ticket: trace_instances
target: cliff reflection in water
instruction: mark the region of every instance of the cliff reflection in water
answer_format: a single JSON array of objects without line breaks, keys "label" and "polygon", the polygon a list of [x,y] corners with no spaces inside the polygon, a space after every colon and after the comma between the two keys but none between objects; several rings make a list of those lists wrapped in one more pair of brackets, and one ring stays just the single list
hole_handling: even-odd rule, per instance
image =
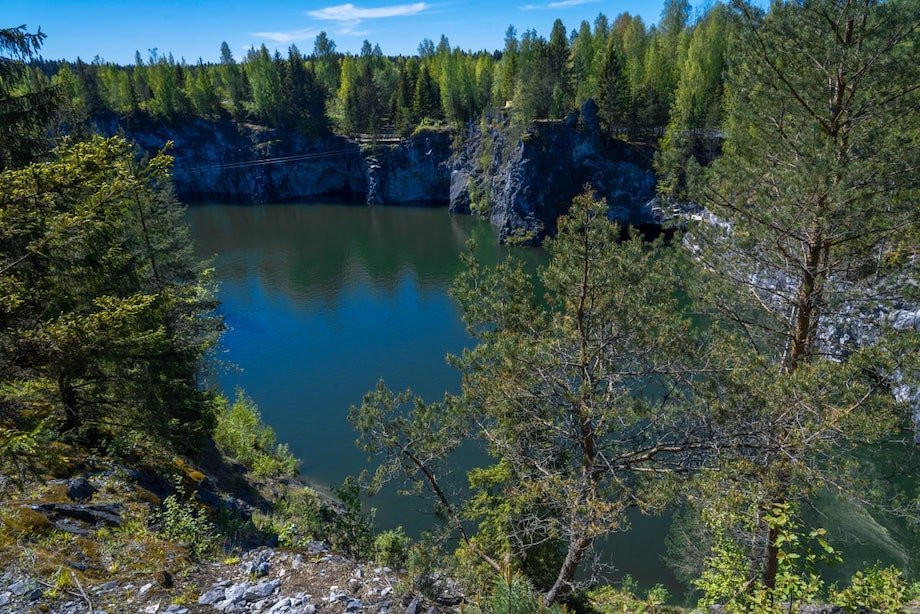
[{"label": "cliff reflection in water", "polygon": [[257,277],[270,284],[274,291],[287,292],[292,300],[319,300],[333,302],[356,281],[364,280],[385,291],[395,292],[403,275],[411,274],[417,277],[420,288],[445,288],[462,266],[458,256],[470,238],[477,239],[477,255],[486,262],[494,262],[505,249],[496,245],[495,233],[488,224],[468,217],[448,215],[443,208],[401,208],[325,205],[284,205],[247,206],[205,205],[192,207],[190,211],[198,252],[203,255],[220,254],[220,278],[224,281]]}]

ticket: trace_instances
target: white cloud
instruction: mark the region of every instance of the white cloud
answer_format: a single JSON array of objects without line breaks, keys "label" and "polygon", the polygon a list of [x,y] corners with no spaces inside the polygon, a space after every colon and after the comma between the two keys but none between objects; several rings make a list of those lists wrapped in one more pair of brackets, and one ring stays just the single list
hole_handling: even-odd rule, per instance
[{"label": "white cloud", "polygon": [[554,9],[566,8],[571,7],[598,2],[600,0],[558,0],[544,4],[529,4],[518,7],[523,11]]},{"label": "white cloud", "polygon": [[315,37],[318,32],[316,29],[298,29],[300,30],[268,32],[255,32],[250,35],[261,40],[267,40],[279,43],[289,43],[299,41],[307,40]]},{"label": "white cloud", "polygon": [[417,15],[431,7],[424,2],[373,8],[361,8],[349,3],[312,11],[308,11],[308,15],[317,19],[348,22],[382,18]]},{"label": "white cloud", "polygon": [[356,27],[364,21],[368,20],[417,15],[432,8],[429,4],[421,2],[372,8],[362,8],[350,3],[308,11],[307,15],[318,20],[331,21],[339,24],[339,34],[362,35],[368,33],[364,31],[358,31]]}]

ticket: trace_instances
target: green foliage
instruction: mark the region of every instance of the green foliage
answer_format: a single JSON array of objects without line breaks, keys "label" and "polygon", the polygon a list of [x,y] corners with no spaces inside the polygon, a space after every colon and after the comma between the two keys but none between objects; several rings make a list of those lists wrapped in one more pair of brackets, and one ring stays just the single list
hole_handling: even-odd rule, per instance
[{"label": "green foliage", "polygon": [[283,111],[279,104],[283,98],[282,81],[278,66],[269,53],[267,48],[264,44],[257,50],[253,48],[248,53],[245,68],[252,93],[252,101],[251,108],[254,115],[263,121],[276,126],[281,124]]},{"label": "green foliage", "polygon": [[215,304],[208,271],[195,261],[181,208],[170,191],[169,159],[163,154],[139,164],[130,145],[121,138],[96,138],[84,143],[65,143],[48,162],[0,174],[0,250],[5,264],[0,273],[2,332],[0,336],[4,428],[30,432],[43,422],[71,441],[103,445],[129,451],[151,439],[161,446],[185,448],[195,445],[213,426],[213,395],[196,388],[203,357],[215,343],[222,326],[212,310]]},{"label": "green foliage", "polygon": [[608,132],[615,134],[622,128],[626,127],[629,121],[632,96],[629,83],[626,77],[620,50],[611,40],[603,57],[601,69],[598,78],[598,89],[597,98],[599,117],[603,125]]},{"label": "green foliage", "polygon": [[846,611],[855,613],[867,611],[878,612],[893,612],[900,611],[910,601],[920,598],[916,585],[912,588],[907,584],[903,572],[897,568],[876,566],[865,571],[859,571],[852,577],[848,586],[840,591],[832,591],[830,599],[832,603],[844,607]]},{"label": "green foliage", "polygon": [[[648,244],[636,236],[621,242],[619,228],[606,218],[606,204],[586,194],[576,198],[568,215],[560,219],[560,233],[549,245],[551,263],[540,274],[546,301],[536,299],[532,281],[520,264],[509,262],[487,270],[468,257],[469,270],[458,278],[455,288],[468,328],[481,343],[452,360],[464,373],[463,395],[429,405],[407,393],[396,396],[381,383],[349,417],[360,434],[359,445],[380,459],[376,483],[401,476],[415,491],[430,490],[439,509],[463,541],[460,553],[468,577],[483,577],[476,560],[493,570],[507,557],[544,591],[550,604],[571,589],[578,564],[599,537],[621,529],[625,523],[623,512],[632,504],[656,505],[664,491],[650,486],[656,472],[645,467],[666,467],[694,435],[669,425],[673,418],[684,428],[690,417],[669,404],[680,396],[670,377],[681,377],[683,354],[691,352],[694,341],[690,322],[682,316],[676,293],[690,278],[677,254],[660,242]],[[448,470],[449,456],[465,439],[481,439],[498,464],[469,473],[475,492],[462,508],[451,501],[439,483]],[[656,384],[637,390],[636,382],[646,376],[673,391],[666,403],[645,396]],[[478,535],[468,536],[460,516],[463,509],[480,523]],[[601,469],[601,458],[621,458],[616,470]],[[655,429],[638,429],[655,411]],[[656,365],[669,364],[666,375]]]},{"label": "green foliage", "polygon": [[199,64],[198,68],[190,74],[186,81],[185,88],[185,95],[189,101],[192,111],[199,116],[209,118],[219,116],[221,109],[219,95],[210,71],[204,68],[203,64]]},{"label": "green foliage", "polygon": [[372,550],[372,528],[375,509],[364,512],[361,497],[361,489],[356,479],[348,477],[340,487],[336,489],[335,494],[344,507],[336,516],[331,534],[331,542],[338,548],[348,552],[354,556],[368,556]]},{"label": "green foliage", "polygon": [[264,533],[277,535],[280,545],[292,548],[306,548],[311,541],[328,541],[336,552],[346,553],[355,557],[365,557],[373,554],[373,540],[371,530],[373,522],[373,510],[367,514],[361,507],[360,492],[354,480],[348,479],[336,492],[337,501],[309,487],[289,486],[273,497],[270,510],[254,515],[253,521],[256,527]]},{"label": "green foliage", "polygon": [[38,53],[45,36],[40,30],[36,33],[28,32],[24,26],[14,28],[0,29],[0,127],[0,171],[9,167],[19,166],[32,160],[41,152],[45,144],[45,132],[58,106],[58,89],[48,84],[30,88],[26,63]]},{"label": "green foliage", "polygon": [[546,606],[541,596],[535,592],[533,585],[522,575],[513,571],[509,568],[505,568],[493,581],[490,591],[485,595],[480,597],[468,608],[471,614],[561,614],[567,610],[559,605]]},{"label": "green foliage", "polygon": [[408,559],[411,542],[410,538],[406,535],[402,527],[397,527],[397,529],[384,531],[375,536],[373,545],[374,559],[378,564],[389,567],[393,569],[402,569],[405,565]]},{"label": "green foliage", "polygon": [[789,504],[776,504],[763,520],[775,533],[774,543],[778,551],[778,567],[774,586],[767,586],[762,578],[750,578],[750,561],[746,552],[724,534],[719,539],[702,575],[693,583],[706,594],[700,606],[719,604],[728,612],[787,612],[797,606],[824,602],[843,607],[849,612],[897,612],[914,597],[902,571],[893,567],[884,568],[877,566],[855,574],[846,588],[828,587],[819,572],[819,566],[842,563],[840,555],[827,541],[826,530],[819,528],[805,532],[795,517]]},{"label": "green foliage", "polygon": [[644,612],[651,614],[665,614],[671,612],[681,612],[685,610],[666,605],[671,597],[666,588],[659,584],[648,590],[644,599],[638,596],[638,587],[634,579],[627,574],[620,583],[619,587],[612,585],[605,585],[589,590],[586,595],[587,601],[593,611],[600,612],[606,614]]},{"label": "green foliage", "polygon": [[220,402],[223,407],[218,415],[214,435],[215,441],[224,453],[245,465],[258,476],[275,477],[295,475],[297,470],[297,460],[289,450],[287,444],[278,444],[273,429],[263,424],[257,406],[243,391],[238,389],[233,404],[222,398]]},{"label": "green foliage", "polygon": [[310,541],[325,538],[325,528],[331,516],[319,494],[309,488],[288,488],[274,501],[271,513],[264,521],[259,523],[263,529],[277,534],[281,545],[292,548],[307,546]]},{"label": "green foliage", "polygon": [[686,58],[683,64],[666,132],[654,164],[659,177],[659,192],[680,197],[688,184],[693,181],[686,176],[693,174],[698,166],[698,159],[708,162],[715,154],[716,132],[721,126],[724,87],[723,83],[728,61],[731,56],[734,28],[727,8],[717,4],[694,28]]},{"label": "green foliage", "polygon": [[[593,28],[585,21],[571,37],[560,19],[555,20],[547,38],[530,29],[519,38],[513,25],[508,29],[502,54],[454,49],[443,35],[438,45],[426,38],[415,57],[385,57],[379,47],[366,40],[359,54],[342,54],[324,31],[316,37],[312,56],[304,56],[293,45],[286,60],[264,46],[251,49],[243,62],[237,65],[227,44],[222,43],[219,63],[193,66],[154,54],[146,65],[137,53],[134,67],[120,67],[99,62],[93,64],[46,62],[48,75],[72,68],[80,83],[69,92],[77,92],[78,106],[91,114],[110,112],[125,115],[141,112],[169,121],[190,113],[204,117],[217,117],[228,111],[234,118],[300,130],[309,135],[323,134],[332,122],[346,133],[393,133],[407,136],[421,123],[444,120],[456,125],[508,108],[517,125],[525,126],[533,119],[561,119],[589,98],[605,98],[618,127],[627,127],[631,138],[643,132],[656,140],[668,117],[693,32],[685,3],[671,2],[662,14],[662,28],[647,27],[642,19],[623,13],[612,24],[603,14],[598,15]],[[614,47],[618,66],[611,75],[609,48]],[[720,41],[708,38],[706,42],[718,48]]]},{"label": "green foliage", "polygon": [[146,69],[146,76],[152,97],[148,103],[148,109],[151,114],[162,119],[173,119],[188,112],[189,104],[184,91],[184,72],[182,67],[175,63],[171,55],[167,57],[161,57],[156,61],[149,64]]},{"label": "green foliage", "polygon": [[180,482],[176,480],[176,493],[167,496],[164,500],[161,509],[154,514],[152,520],[160,526],[160,532],[165,538],[180,544],[194,557],[198,559],[214,553],[219,541],[215,528],[208,518],[205,510],[201,505],[191,499],[190,495],[185,491]]},{"label": "green foliage", "polygon": [[756,612],[787,611],[785,603],[800,604],[814,603],[823,593],[823,583],[817,570],[817,563],[839,562],[839,556],[824,538],[825,530],[817,529],[809,533],[808,540],[804,540],[790,504],[775,504],[762,520],[771,530],[777,552],[778,567],[774,586],[767,585],[760,579],[752,580],[748,572],[749,564],[745,552],[724,534],[720,535],[701,577],[693,583],[706,594],[701,605],[720,604],[731,612]]},{"label": "green foliage", "polygon": [[[890,376],[900,370],[913,382],[919,346],[914,332],[901,331],[905,346],[880,328],[877,338],[860,344],[825,342],[826,331],[850,318],[874,321],[880,308],[896,308],[902,299],[915,300],[915,264],[889,262],[885,257],[901,230],[918,225],[917,183],[906,178],[918,164],[917,52],[920,42],[914,14],[903,3],[852,4],[820,0],[803,3],[775,3],[766,14],[744,3],[732,4],[738,40],[726,79],[724,152],[691,187],[691,194],[720,220],[716,223],[702,222],[692,229],[697,254],[713,275],[697,287],[698,304],[707,304],[716,318],[714,357],[721,366],[696,392],[719,420],[723,442],[737,437],[740,445],[719,455],[724,470],[699,499],[701,507],[734,506],[755,520],[737,541],[753,558],[749,579],[761,574],[771,590],[779,569],[775,527],[766,526],[775,504],[800,503],[825,486],[867,498],[872,488],[856,479],[857,449],[879,442],[904,428],[907,411],[891,395]],[[843,38],[837,24],[849,24]]]}]

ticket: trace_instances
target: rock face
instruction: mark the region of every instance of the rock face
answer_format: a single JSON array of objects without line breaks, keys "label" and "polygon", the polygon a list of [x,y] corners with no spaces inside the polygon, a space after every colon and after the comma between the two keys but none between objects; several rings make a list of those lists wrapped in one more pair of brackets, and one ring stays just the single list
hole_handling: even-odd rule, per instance
[{"label": "rock face", "polygon": [[177,194],[187,202],[212,200],[245,204],[272,202],[308,201],[323,197],[332,197],[363,200],[367,190],[366,164],[358,144],[340,136],[330,136],[318,139],[308,139],[297,134],[227,121],[208,121],[196,118],[178,124],[146,123],[124,126],[113,120],[98,122],[98,126],[104,134],[114,134],[122,130],[145,151],[152,152],[161,149],[166,141],[173,141],[171,153],[174,157],[174,184]]},{"label": "rock face", "polygon": [[397,144],[365,146],[343,136],[332,135],[318,139],[309,139],[297,133],[226,121],[212,121],[196,118],[177,124],[150,122],[125,126],[114,120],[100,120],[96,126],[105,134],[124,132],[146,152],[155,153],[171,140],[173,144],[170,154],[174,157],[173,180],[176,193],[186,202],[214,201],[247,204],[306,201],[328,198],[377,205],[416,203],[448,204],[451,174],[446,164],[451,155],[449,133],[425,132]]},{"label": "rock face", "polygon": [[367,179],[367,204],[382,205],[396,203],[429,203],[446,204],[449,199],[451,175],[447,163],[451,156],[451,134],[444,132],[423,132],[397,144],[380,146],[366,151]]},{"label": "rock face", "polygon": [[508,125],[484,130],[472,125],[458,151],[453,151],[451,132],[426,131],[401,141],[362,145],[346,137],[333,135],[313,139],[291,132],[224,120],[212,121],[196,118],[174,124],[149,121],[125,124],[111,118],[96,120],[97,128],[105,134],[125,133],[145,151],[152,153],[173,142],[175,192],[186,202],[214,201],[247,204],[306,201],[331,198],[374,205],[421,203],[450,204],[450,211],[484,214],[498,227],[501,241],[535,244],[555,232],[557,217],[567,211],[573,197],[589,185],[608,201],[611,218],[634,224],[653,224],[658,220],[648,203],[654,195],[655,178],[651,168],[651,152],[601,135],[594,101],[588,101],[579,113],[570,114],[564,121],[541,121],[531,124],[521,137]]},{"label": "rock face", "polygon": [[539,121],[532,124],[523,136],[514,138],[510,128],[482,130],[478,126],[471,128],[464,147],[453,160],[450,188],[450,210],[456,212],[472,211],[487,216],[499,229],[501,242],[537,244],[545,237],[555,233],[557,218],[568,210],[573,197],[589,186],[608,201],[610,218],[635,225],[654,224],[658,221],[648,203],[654,197],[656,180],[651,167],[652,152],[605,136],[599,131],[596,104],[589,99],[578,113],[572,113],[564,121]]},{"label": "rock face", "polygon": [[378,205],[421,203],[448,204],[450,175],[447,163],[451,155],[449,133],[425,132],[396,144],[365,146],[343,136],[332,135],[311,139],[296,133],[228,121],[212,121],[196,118],[177,124],[150,122],[125,125],[111,119],[97,121],[97,127],[105,134],[125,133],[146,152],[155,153],[169,141],[173,142],[174,169],[173,174],[175,191],[186,202],[212,201],[245,204],[280,202],[313,201],[326,198]]}]

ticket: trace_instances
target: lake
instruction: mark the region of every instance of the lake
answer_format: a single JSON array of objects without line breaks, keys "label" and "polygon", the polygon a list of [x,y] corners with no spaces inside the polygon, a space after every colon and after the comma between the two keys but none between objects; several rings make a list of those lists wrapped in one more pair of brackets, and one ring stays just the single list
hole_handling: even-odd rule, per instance
[{"label": "lake", "polygon": [[[393,390],[412,389],[430,401],[459,390],[461,376],[444,361],[447,353],[457,353],[472,344],[448,291],[453,278],[461,269],[460,255],[471,237],[477,241],[477,254],[484,263],[495,263],[513,250],[498,246],[496,232],[487,222],[468,216],[449,215],[444,208],[383,207],[281,204],[256,206],[196,205],[187,211],[198,255],[214,258],[222,314],[229,328],[223,339],[221,359],[232,365],[219,373],[220,385],[230,396],[240,386],[258,403],[264,420],[301,460],[304,478],[328,490],[370,466],[365,454],[354,446],[355,434],[346,419],[348,410],[383,377]],[[824,527],[844,526],[852,541],[845,548],[851,573],[857,563],[879,559],[905,566],[914,565],[916,536],[899,522],[880,522],[836,499],[821,503]],[[617,567],[616,577],[628,572],[645,588],[661,581],[676,595],[683,590],[663,560],[668,519],[632,516],[632,530],[608,539],[601,554]],[[392,488],[369,500],[377,509],[377,525],[382,529],[401,525],[414,535],[435,521],[422,500],[399,497]],[[512,252],[533,267],[547,258],[542,250],[515,248]],[[458,473],[483,455],[471,449],[458,464]]]}]

